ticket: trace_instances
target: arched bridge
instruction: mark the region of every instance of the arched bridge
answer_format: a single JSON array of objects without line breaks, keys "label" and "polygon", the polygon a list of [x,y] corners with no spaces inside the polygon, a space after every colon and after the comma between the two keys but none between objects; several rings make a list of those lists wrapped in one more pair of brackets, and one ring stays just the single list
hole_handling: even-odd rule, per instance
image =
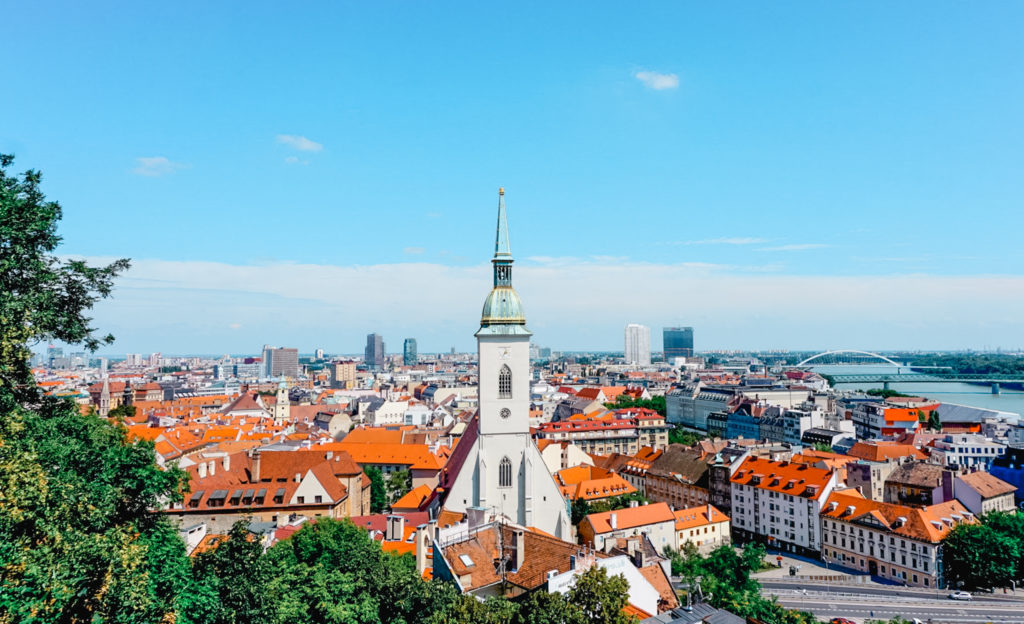
[{"label": "arched bridge", "polygon": [[[863,384],[882,383],[885,389],[890,389],[890,383],[938,383],[961,382],[990,385],[993,394],[1000,393],[1000,384],[1024,385],[1024,375],[976,374],[959,374],[951,371],[949,367],[933,366],[913,366],[899,363],[879,354],[858,350],[830,350],[807,358],[791,368],[807,368],[827,363],[818,360],[839,359],[835,356],[853,356],[853,360],[865,358],[890,365],[896,369],[891,372],[887,371],[868,373],[834,374],[826,375],[833,385],[846,384]],[[923,369],[932,369],[927,372]]]},{"label": "arched bridge", "polygon": [[795,365],[797,367],[803,367],[816,360],[827,358],[838,355],[859,355],[879,360],[897,367],[902,365],[884,356],[874,353],[857,350],[830,350],[810,357]]}]

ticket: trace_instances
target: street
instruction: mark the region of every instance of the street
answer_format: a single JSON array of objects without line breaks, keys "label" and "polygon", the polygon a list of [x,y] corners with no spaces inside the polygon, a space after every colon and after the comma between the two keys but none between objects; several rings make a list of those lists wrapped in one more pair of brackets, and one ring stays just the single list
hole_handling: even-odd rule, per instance
[{"label": "street", "polygon": [[845,586],[838,592],[794,589],[764,588],[762,593],[766,596],[776,596],[781,604],[789,608],[812,612],[819,618],[825,620],[835,617],[842,617],[861,622],[870,619],[887,620],[897,616],[910,620],[916,618],[922,621],[968,623],[974,622],[1013,623],[1024,623],[1024,601],[990,596],[980,597],[972,601],[957,602],[949,599],[944,594],[939,598],[923,596],[902,596],[890,591],[881,596],[875,587],[858,588]]}]

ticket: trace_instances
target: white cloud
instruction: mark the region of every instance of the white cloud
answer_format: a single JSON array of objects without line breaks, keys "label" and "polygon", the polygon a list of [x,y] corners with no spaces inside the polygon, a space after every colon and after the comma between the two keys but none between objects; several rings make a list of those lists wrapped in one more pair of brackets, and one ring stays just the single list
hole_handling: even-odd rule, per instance
[{"label": "white cloud", "polygon": [[135,174],[150,177],[158,177],[171,174],[179,170],[188,168],[192,165],[172,161],[165,157],[161,156],[143,157],[136,158],[136,166],[131,172]]},{"label": "white cloud", "polygon": [[228,327],[233,330],[237,330],[241,328],[243,326],[239,323],[231,323]]},{"label": "white cloud", "polygon": [[[658,327],[684,323],[697,327],[699,348],[815,348],[842,343],[860,348],[963,348],[1006,343],[1006,336],[1024,335],[1024,275],[941,276],[921,274],[845,276],[791,275],[709,264],[667,264],[551,258],[515,266],[514,279],[538,343],[558,349],[620,349],[622,326],[631,321]],[[113,297],[96,306],[96,324],[119,338],[107,353],[150,351],[190,353],[257,352],[261,344],[281,344],[309,350],[319,346],[342,353],[360,351],[367,332],[378,331],[387,336],[418,335],[423,351],[471,348],[482,302],[491,286],[490,265],[451,266],[422,262],[351,266],[280,263],[252,265],[140,259],[118,283]],[[928,292],[930,314],[905,306],[849,306],[849,301],[905,299],[907,292]],[[814,293],[814,305],[794,314],[794,304],[809,293]],[[618,297],[610,304],[607,292],[649,293],[653,295]],[[243,326],[239,331],[225,331],[233,322]],[[429,285],[411,293],[411,285]]]},{"label": "white cloud", "polygon": [[657,90],[676,89],[679,85],[679,79],[677,75],[672,73],[662,73],[644,70],[635,72],[634,76],[647,87],[651,89]]},{"label": "white cloud", "polygon": [[300,135],[293,135],[279,134],[276,138],[278,142],[284,144],[301,151],[319,152],[323,149],[323,145]]},{"label": "white cloud", "polygon": [[414,255],[422,254],[426,251],[423,247],[413,246],[409,246],[411,247],[406,247],[402,250],[405,254]]},{"label": "white cloud", "polygon": [[800,244],[789,244],[777,246],[759,248],[758,251],[798,251],[818,249],[831,247],[831,245],[820,243],[804,243]]},{"label": "white cloud", "polygon": [[300,159],[295,156],[289,156],[284,159],[284,163],[290,164],[307,165],[311,162],[308,160]]}]

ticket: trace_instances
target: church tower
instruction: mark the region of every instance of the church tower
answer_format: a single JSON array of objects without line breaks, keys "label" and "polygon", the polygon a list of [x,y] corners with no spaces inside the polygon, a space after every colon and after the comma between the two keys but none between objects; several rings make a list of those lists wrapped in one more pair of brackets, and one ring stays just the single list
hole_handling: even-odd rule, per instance
[{"label": "church tower", "polygon": [[280,425],[289,421],[290,417],[290,403],[287,385],[285,381],[281,381],[278,385],[276,396],[276,401],[273,407],[273,417],[276,424]]},{"label": "church tower", "polygon": [[478,349],[479,412],[476,419],[477,435],[472,449],[460,467],[444,505],[448,510],[463,511],[470,507],[483,507],[488,514],[525,526],[532,526],[564,539],[570,538],[570,528],[566,505],[529,432],[530,382],[529,344],[532,334],[527,328],[522,303],[512,284],[512,259],[503,188],[499,190],[499,199],[493,267],[493,286],[483,306],[480,327],[476,334]]}]

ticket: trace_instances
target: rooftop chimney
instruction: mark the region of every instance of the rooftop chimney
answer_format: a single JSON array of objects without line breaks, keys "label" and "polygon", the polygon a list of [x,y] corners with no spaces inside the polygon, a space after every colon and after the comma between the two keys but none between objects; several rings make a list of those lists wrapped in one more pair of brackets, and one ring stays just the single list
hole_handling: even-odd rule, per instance
[{"label": "rooftop chimney", "polygon": [[207,466],[206,462],[200,462],[197,466],[198,476],[201,480],[207,476]]},{"label": "rooftop chimney", "polygon": [[255,483],[260,481],[260,468],[261,466],[260,453],[259,449],[255,449],[252,454],[252,458],[251,481]]},{"label": "rooftop chimney", "polygon": [[230,470],[230,455],[226,454],[223,458],[222,462],[224,471],[227,472]]},{"label": "rooftop chimney", "polygon": [[512,571],[518,571],[524,563],[525,555],[525,531],[521,528],[515,528],[513,532],[515,544],[515,550],[512,561]]},{"label": "rooftop chimney", "polygon": [[211,460],[209,461],[208,472],[211,477],[215,474],[215,470],[216,462],[215,460]]},{"label": "rooftop chimney", "polygon": [[486,509],[482,507],[467,507],[467,520],[469,524],[469,528],[474,528],[482,525],[485,521],[486,513]]},{"label": "rooftop chimney", "polygon": [[404,541],[404,516],[393,514],[387,517],[387,529],[385,537],[385,541]]},{"label": "rooftop chimney", "polygon": [[609,521],[610,527],[613,531],[617,529],[617,517],[616,513],[612,512],[609,517]]}]

